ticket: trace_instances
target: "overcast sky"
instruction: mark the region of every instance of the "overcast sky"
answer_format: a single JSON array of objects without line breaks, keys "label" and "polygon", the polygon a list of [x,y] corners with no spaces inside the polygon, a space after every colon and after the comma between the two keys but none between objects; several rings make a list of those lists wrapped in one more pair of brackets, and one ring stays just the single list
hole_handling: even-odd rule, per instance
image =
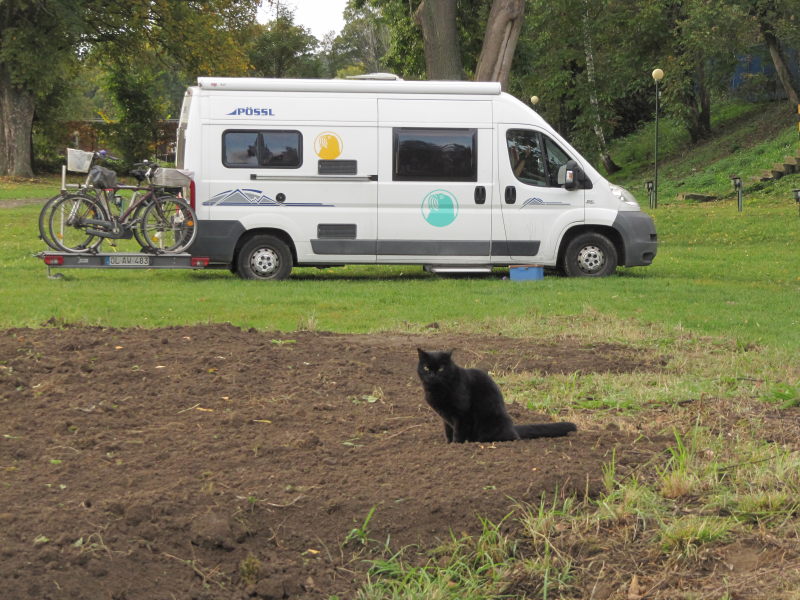
[{"label": "overcast sky", "polygon": [[[330,31],[340,32],[344,24],[342,16],[347,0],[280,0],[280,3],[295,9],[295,23],[303,26],[310,30],[312,34],[320,40]],[[274,17],[274,9],[270,9],[265,1],[259,12],[259,21],[263,23]]]}]

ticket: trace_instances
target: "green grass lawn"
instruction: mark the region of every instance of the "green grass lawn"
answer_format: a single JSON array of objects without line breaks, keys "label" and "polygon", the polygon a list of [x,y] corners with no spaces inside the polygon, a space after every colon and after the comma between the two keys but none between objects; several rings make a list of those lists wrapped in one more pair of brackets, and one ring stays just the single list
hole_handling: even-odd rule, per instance
[{"label": "green grass lawn", "polygon": [[245,327],[287,330],[306,328],[337,331],[418,330],[435,321],[444,327],[473,328],[486,324],[501,330],[540,331],[543,319],[571,317],[564,329],[579,329],[597,313],[646,324],[657,324],[666,330],[687,329],[701,334],[731,338],[742,344],[764,344],[785,348],[800,348],[800,275],[795,258],[800,222],[794,202],[752,198],[743,213],[737,213],[735,200],[695,205],[667,204],[653,211],[661,243],[653,266],[619,270],[618,275],[605,279],[572,279],[548,275],[543,281],[511,282],[500,268],[490,277],[448,279],[425,274],[419,266],[350,266],[325,270],[297,268],[288,282],[244,282],[225,270],[189,271],[63,269],[63,280],[48,279],[46,267],[34,254],[45,248],[37,236],[38,204],[1,209],[0,294],[3,298],[0,327],[37,326],[50,319],[94,325],[152,327],[187,323],[226,322]]},{"label": "green grass lawn", "polygon": [[[688,153],[676,141],[665,165],[660,206],[652,212],[661,242],[653,266],[624,269],[606,279],[570,279],[549,274],[541,281],[511,282],[503,269],[481,278],[444,278],[425,274],[419,266],[350,266],[325,270],[296,269],[286,282],[243,281],[226,271],[64,269],[61,279],[48,279],[45,265],[33,255],[45,248],[37,236],[38,205],[14,202],[19,198],[46,198],[56,191],[59,182],[0,182],[0,328],[36,327],[54,318],[57,323],[121,327],[145,327],[224,322],[266,330],[316,329],[345,332],[404,331],[477,331],[555,340],[572,335],[589,342],[622,343],[641,351],[643,360],[663,359],[663,369],[629,373],[495,374],[509,401],[547,412],[567,407],[595,429],[622,424],[675,436],[674,446],[644,471],[620,476],[612,460],[604,471],[606,490],[596,498],[568,498],[514,511],[527,534],[524,560],[515,549],[518,544],[488,522],[481,538],[454,541],[449,558],[434,555],[428,564],[370,551],[372,580],[360,598],[498,598],[508,575],[524,571],[530,580],[543,580],[542,598],[556,598],[576,576],[598,577],[596,558],[581,557],[580,550],[602,533],[603,561],[630,556],[633,541],[644,560],[687,567],[703,557],[702,548],[722,544],[734,537],[779,540],[784,549],[797,545],[800,458],[794,444],[765,441],[757,418],[764,406],[776,411],[800,406],[800,377],[796,357],[800,344],[800,270],[797,259],[800,219],[791,191],[800,187],[800,174],[759,186],[746,184],[744,211],[739,214],[728,177],[732,168],[747,181],[793,147],[796,132],[789,125],[734,152],[733,148],[760,130],[754,111],[731,110],[729,132]],[[649,174],[641,168],[624,170],[615,180],[630,187],[645,206],[641,183]],[[762,584],[775,596],[792,585],[791,576],[766,573]],[[722,199],[702,204],[675,201],[680,191],[711,192]],[[781,108],[771,105],[762,111],[767,121]],[[629,155],[645,142],[641,136],[630,142]],[[740,597],[733,583],[730,592],[713,598]]]}]

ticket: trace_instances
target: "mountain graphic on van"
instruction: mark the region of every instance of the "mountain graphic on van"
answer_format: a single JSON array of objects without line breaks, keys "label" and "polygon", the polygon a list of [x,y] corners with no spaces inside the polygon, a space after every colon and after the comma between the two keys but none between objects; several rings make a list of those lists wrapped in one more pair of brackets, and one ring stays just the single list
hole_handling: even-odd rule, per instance
[{"label": "mountain graphic on van", "polygon": [[569,204],[564,202],[547,202],[537,197],[533,197],[526,200],[521,206],[521,208],[532,206],[569,206]]},{"label": "mountain graphic on van", "polygon": [[458,214],[458,203],[456,198],[453,194],[446,190],[438,189],[427,194],[422,203],[422,214],[424,219],[431,225],[437,227],[444,227],[449,225],[454,222]]},{"label": "mountain graphic on van", "polygon": [[262,190],[242,188],[230,190],[219,193],[213,196],[208,200],[204,201],[202,205],[213,206],[255,206],[300,207],[298,206],[331,207],[335,205],[318,202],[280,202],[265,194]]}]

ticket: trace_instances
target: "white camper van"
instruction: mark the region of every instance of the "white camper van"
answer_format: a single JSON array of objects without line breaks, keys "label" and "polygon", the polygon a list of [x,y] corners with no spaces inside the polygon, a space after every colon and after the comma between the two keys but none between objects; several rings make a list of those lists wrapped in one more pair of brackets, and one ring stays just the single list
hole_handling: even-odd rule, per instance
[{"label": "white camper van", "polygon": [[433,271],[481,271],[497,266],[533,264],[561,268],[569,276],[607,276],[619,266],[650,265],[657,251],[655,226],[628,191],[609,183],[535,112],[493,83],[447,81],[357,80],[300,80],[245,78],[202,78],[186,92],[178,131],[177,166],[196,173],[191,199],[198,216],[198,235],[191,254],[210,257],[211,266],[225,266],[248,279],[285,279],[294,266],[328,266],[350,264],[420,264]]}]

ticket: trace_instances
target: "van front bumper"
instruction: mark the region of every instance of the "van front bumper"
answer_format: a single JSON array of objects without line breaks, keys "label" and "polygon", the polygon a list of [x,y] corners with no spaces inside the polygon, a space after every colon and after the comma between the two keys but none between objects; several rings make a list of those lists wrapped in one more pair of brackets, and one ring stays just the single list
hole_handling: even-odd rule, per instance
[{"label": "van front bumper", "polygon": [[657,252],[658,241],[654,223],[650,215],[639,211],[619,211],[612,227],[621,235],[624,248],[624,257],[620,257],[620,265],[628,267],[633,266],[646,266],[651,264]]}]

